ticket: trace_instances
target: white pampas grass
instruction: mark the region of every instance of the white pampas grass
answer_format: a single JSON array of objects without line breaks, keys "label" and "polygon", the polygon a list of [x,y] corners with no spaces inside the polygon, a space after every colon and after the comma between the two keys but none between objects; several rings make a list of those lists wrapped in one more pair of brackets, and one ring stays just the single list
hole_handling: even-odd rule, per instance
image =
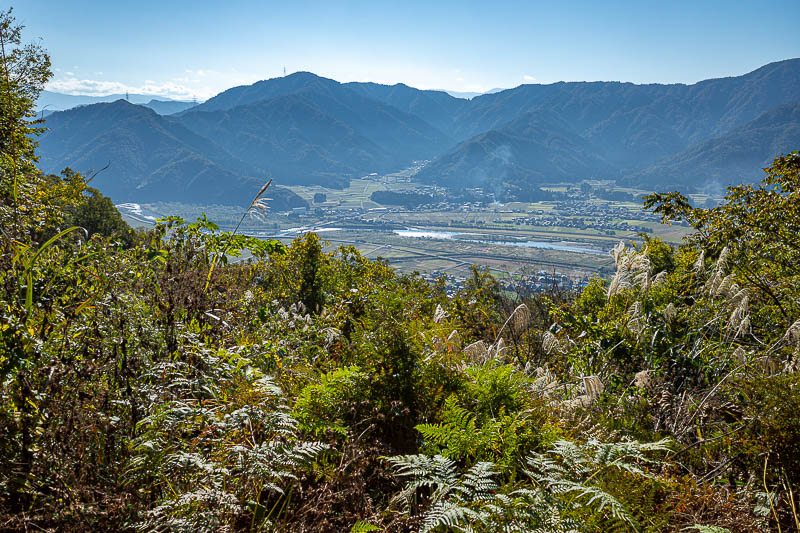
[{"label": "white pampas grass", "polygon": [[726,245],[721,252],[716,264],[716,268],[721,271],[726,271],[728,267],[728,261],[730,254],[729,248]]},{"label": "white pampas grass", "polygon": [[513,332],[518,335],[524,332],[528,327],[530,323],[531,315],[530,311],[526,304],[523,303],[517,306],[509,318],[509,324]]},{"label": "white pampas grass", "polygon": [[705,270],[705,251],[702,249],[699,255],[693,266],[693,270],[695,274],[700,275],[704,274]]},{"label": "white pampas grass", "polygon": [[545,354],[550,354],[554,351],[560,351],[560,343],[556,336],[547,330],[543,335],[542,342],[542,348]]},{"label": "white pampas grass", "polygon": [[535,370],[536,377],[532,383],[532,387],[538,391],[546,391],[552,389],[553,385],[557,385],[557,381],[555,375],[545,366],[543,367],[537,367]]},{"label": "white pampas grass", "polygon": [[616,263],[617,269],[611,281],[607,294],[609,300],[621,291],[634,285],[638,285],[642,294],[647,293],[650,289],[652,282],[652,266],[648,256],[646,247],[640,251],[626,248],[624,244],[620,242],[612,251]]},{"label": "white pampas grass", "polygon": [[561,403],[562,407],[571,410],[580,407],[586,408],[590,406],[602,393],[604,389],[604,385],[598,376],[588,376],[583,378],[583,382],[584,394],[578,396],[570,400],[567,400]]},{"label": "white pampas grass", "polygon": [[612,249],[611,253],[614,258],[615,263],[618,267],[620,265],[620,261],[626,248],[625,244],[620,240],[617,245]]},{"label": "white pampas grass", "polygon": [[495,344],[489,347],[488,352],[488,359],[495,359],[499,358],[503,355],[506,350],[505,341],[501,336]]},{"label": "white pampas grass", "polygon": [[326,327],[321,331],[325,336],[325,342],[324,347],[327,349],[331,347],[341,335],[341,333],[338,329],[331,327]]},{"label": "white pampas grass", "polygon": [[451,350],[457,351],[461,349],[462,345],[462,341],[458,331],[454,330],[447,336],[447,343]]},{"label": "white pampas grass", "polygon": [[787,344],[795,347],[800,348],[800,320],[797,320],[788,328],[783,337],[783,341]]},{"label": "white pampas grass", "polygon": [[433,316],[433,321],[438,324],[445,320],[449,315],[438,303]]},{"label": "white pampas grass", "polygon": [[663,311],[664,319],[665,317],[666,322],[671,323],[675,318],[677,314],[677,309],[674,303],[670,302]]},{"label": "white pampas grass", "polygon": [[635,301],[628,310],[629,319],[626,325],[629,330],[639,339],[646,326],[646,321],[642,314],[641,305],[639,301]]},{"label": "white pampas grass", "polygon": [[636,373],[634,377],[634,386],[638,388],[643,389],[649,388],[652,384],[652,380],[649,370],[643,370]]},{"label": "white pampas grass", "polygon": [[477,363],[481,363],[485,362],[488,358],[488,350],[486,344],[483,340],[479,340],[469,345],[462,350],[467,355],[471,362]]},{"label": "white pampas grass", "polygon": [[600,396],[604,390],[604,386],[602,382],[598,376],[594,375],[592,376],[588,376],[583,378],[583,382],[585,394],[590,400],[594,400]]},{"label": "white pampas grass", "polygon": [[716,296],[724,295],[728,295],[735,284],[733,274],[729,274],[721,279],[717,285],[713,289],[713,295]]},{"label": "white pampas grass", "polygon": [[749,310],[749,296],[745,293],[739,300],[731,314],[728,323],[728,330],[734,332],[733,334],[734,338],[749,333],[751,328]]}]

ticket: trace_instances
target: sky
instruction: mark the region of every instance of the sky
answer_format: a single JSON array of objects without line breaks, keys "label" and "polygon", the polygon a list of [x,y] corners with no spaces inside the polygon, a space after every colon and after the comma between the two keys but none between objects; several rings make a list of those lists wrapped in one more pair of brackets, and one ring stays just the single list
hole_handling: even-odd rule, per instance
[{"label": "sky", "polygon": [[798,0],[588,1],[413,1],[372,0],[368,2],[284,0],[280,2],[236,0],[223,1],[141,0],[19,0],[13,5],[16,21],[24,24],[26,41],[40,40],[51,56],[54,76],[47,89],[70,94],[102,95],[127,91],[181,99],[206,99],[228,88],[301,70],[342,81],[370,81],[387,84],[402,83],[418,88],[473,92],[514,87],[524,83],[551,83],[559,81],[625,81],[637,83],[691,83],[710,78],[741,75],[773,61],[800,57],[800,33],[796,28]]}]

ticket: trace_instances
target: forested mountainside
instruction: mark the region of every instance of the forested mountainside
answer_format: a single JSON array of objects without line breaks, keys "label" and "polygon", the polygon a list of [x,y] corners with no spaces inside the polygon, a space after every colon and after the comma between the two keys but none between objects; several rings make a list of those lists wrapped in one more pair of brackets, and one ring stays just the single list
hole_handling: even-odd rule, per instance
[{"label": "forested mountainside", "polygon": [[175,101],[154,99],[150,99],[144,106],[154,110],[161,115],[168,115],[175,114],[195,106],[198,104],[187,101]]},{"label": "forested mountainside", "polygon": [[418,179],[453,187],[481,187],[496,194],[498,198],[506,198],[505,192],[516,187],[531,190],[535,185],[551,182],[570,182],[577,176],[599,179],[615,179],[618,175],[617,170],[602,157],[591,143],[575,133],[572,128],[555,113],[549,111],[525,113],[503,127],[476,136],[460,144],[425,167],[418,175]]},{"label": "forested mountainside", "polygon": [[[237,157],[282,176],[303,176],[308,172],[307,182],[323,179],[315,176],[337,172],[345,176],[360,175],[373,171],[388,171],[402,167],[413,160],[432,157],[449,145],[450,139],[421,119],[379,102],[365,98],[337,83],[329,89],[306,88],[293,93],[241,105],[222,111],[209,112],[189,110],[177,119],[192,130],[216,139]],[[216,104],[213,98],[207,104]]]},{"label": "forested mountainside", "polygon": [[726,184],[751,181],[745,169],[767,167],[772,157],[764,158],[765,154],[787,154],[796,147],[800,133],[800,102],[772,108],[751,121],[730,131],[697,144],[690,149],[676,155],[639,173],[626,176],[622,182],[656,187],[661,183],[670,183],[690,186],[703,183],[709,191],[721,191]]},{"label": "forested mountainside", "polygon": [[[731,170],[736,178],[722,180],[723,185],[738,183],[741,175],[753,175],[760,167],[744,160],[720,168],[708,163],[716,177],[680,181],[658,162],[671,156],[676,164],[700,143],[740,127],[778,106],[800,102],[800,60],[793,59],[767,65],[744,76],[709,80],[692,85],[638,85],[617,82],[561,83],[546,85],[526,85],[499,93],[473,98],[470,106],[456,116],[451,129],[446,131],[456,138],[469,138],[452,151],[442,156],[425,176],[425,180],[449,183],[460,179],[460,169],[450,163],[480,150],[487,130],[497,131],[532,142],[542,142],[542,136],[526,135],[526,122],[519,117],[526,114],[551,123],[547,129],[555,133],[566,128],[592,149],[596,162],[589,173],[570,171],[568,180],[596,177],[618,177],[633,185],[649,188],[691,184],[700,188],[709,183],[721,183],[717,176]],[[565,146],[556,142],[545,158],[517,178],[532,184],[541,183],[542,178],[553,180],[544,169],[563,154]],[[475,163],[478,168],[492,169],[487,179],[505,175],[507,163],[491,156],[492,151],[486,151],[487,155]],[[521,161],[529,157],[524,150],[508,143],[509,161]],[[758,153],[761,160],[769,160],[776,152],[764,150]],[[564,180],[563,173],[557,173],[558,179]],[[799,139],[790,136],[795,145]]]},{"label": "forested mountainside", "polygon": [[[247,204],[252,191],[263,183],[263,176],[253,167],[235,158],[214,142],[191,131],[180,124],[145,107],[119,100],[112,103],[102,103],[53,114],[47,118],[48,129],[40,139],[46,149],[40,150],[40,164],[47,172],[58,173],[67,166],[93,173],[107,167],[93,179],[92,185],[108,196],[143,202],[174,200],[188,203],[219,204]],[[303,200],[287,189],[278,187],[278,193],[273,196],[277,210],[306,204]]]},{"label": "forested mountainside", "polygon": [[[210,141],[201,147],[193,143],[192,152],[220,167],[207,175],[236,174],[243,185],[251,174],[274,177],[283,184],[319,184],[341,188],[353,176],[401,169],[415,160],[434,160],[419,178],[443,186],[467,182],[493,191],[509,182],[516,191],[549,183],[595,178],[618,179],[634,186],[659,190],[673,186],[705,188],[738,183],[743,176],[755,176],[764,162],[800,143],[794,128],[786,127],[781,108],[800,102],[800,59],[775,62],[742,76],[707,80],[691,85],[639,85],[615,82],[579,82],[527,85],[466,100],[438,91],[421,91],[401,84],[390,86],[368,83],[343,83],[302,72],[230,89],[201,104],[171,116],[169,120]],[[86,149],[80,131],[93,128],[99,114],[111,129],[119,118],[110,107],[72,109],[69,122],[55,113],[46,120],[50,132],[41,138],[41,152],[48,169],[96,159],[138,160],[142,158],[141,146],[134,143]],[[692,166],[696,154],[710,149],[711,143],[728,143],[752,123],[756,128],[773,130],[772,141],[748,147],[750,156],[738,158],[707,157],[689,180],[674,170]],[[175,169],[164,190],[187,189],[195,165]],[[140,136],[158,139],[163,125],[153,122],[139,127]],[[168,143],[174,152],[161,155],[166,160],[183,160],[186,152],[182,143]],[[112,165],[107,172],[109,180],[126,181],[121,169],[128,165]],[[247,197],[242,189],[237,198]]]}]

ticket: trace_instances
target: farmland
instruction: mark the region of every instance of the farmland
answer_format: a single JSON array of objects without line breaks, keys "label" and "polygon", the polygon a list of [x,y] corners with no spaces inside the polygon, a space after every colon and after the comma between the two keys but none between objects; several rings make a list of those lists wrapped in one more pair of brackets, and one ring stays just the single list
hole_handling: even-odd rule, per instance
[{"label": "farmland", "polygon": [[[656,236],[672,244],[678,244],[687,229],[678,225],[662,226],[655,215],[643,211],[637,197],[649,191],[618,188],[611,182],[584,182],[578,185],[556,184],[543,189],[555,195],[554,199],[534,202],[513,201],[501,203],[479,190],[469,191],[467,198],[442,188],[413,182],[416,167],[385,176],[371,175],[352,180],[346,189],[331,189],[320,186],[288,187],[310,203],[307,209],[248,217],[242,227],[247,233],[288,242],[304,232],[319,232],[329,248],[352,244],[366,257],[383,259],[402,273],[417,271],[432,277],[447,276],[449,283],[459,286],[474,265],[485,267],[507,284],[538,279],[538,287],[556,282],[568,288],[584,283],[592,275],[607,275],[612,265],[609,250],[619,241],[642,242],[642,235]],[[224,229],[233,229],[241,215],[241,209],[228,206],[202,206],[163,203],[139,206],[139,210],[128,208],[123,212],[139,225],[159,216],[176,215],[192,220],[203,212]],[[375,202],[373,194],[383,191],[428,198],[431,202],[411,208]],[[710,201],[705,196],[692,199],[702,203]]]}]

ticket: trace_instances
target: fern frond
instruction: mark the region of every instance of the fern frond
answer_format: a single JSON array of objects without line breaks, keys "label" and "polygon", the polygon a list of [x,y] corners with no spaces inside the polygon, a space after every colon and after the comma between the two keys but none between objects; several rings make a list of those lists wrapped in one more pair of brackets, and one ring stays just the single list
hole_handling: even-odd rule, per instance
[{"label": "fern frond", "polygon": [[382,529],[370,523],[363,521],[358,521],[351,527],[350,533],[369,533],[375,531],[380,531]]}]

